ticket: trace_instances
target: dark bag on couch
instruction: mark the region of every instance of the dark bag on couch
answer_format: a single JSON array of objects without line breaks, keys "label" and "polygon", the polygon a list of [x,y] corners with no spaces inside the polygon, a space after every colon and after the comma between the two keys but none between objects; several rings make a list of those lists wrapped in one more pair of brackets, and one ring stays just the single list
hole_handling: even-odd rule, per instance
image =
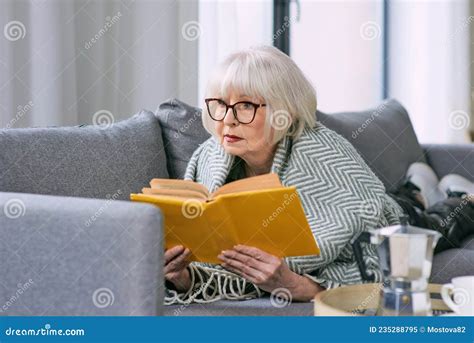
[{"label": "dark bag on couch", "polygon": [[409,221],[411,225],[438,231],[442,235],[435,249],[435,254],[451,248],[459,248],[462,241],[468,236],[474,233],[474,199],[464,194],[449,194],[449,198],[435,204],[427,209],[424,208],[424,205],[417,195],[420,190],[418,187],[409,181],[405,181],[395,192],[388,194],[395,199],[409,217]]}]

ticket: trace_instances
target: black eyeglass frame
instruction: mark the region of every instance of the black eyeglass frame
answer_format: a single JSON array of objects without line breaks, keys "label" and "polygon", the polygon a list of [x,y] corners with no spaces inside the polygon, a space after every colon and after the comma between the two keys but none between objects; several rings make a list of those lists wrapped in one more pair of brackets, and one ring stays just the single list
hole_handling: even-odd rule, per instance
[{"label": "black eyeglass frame", "polygon": [[[241,101],[237,102],[232,105],[228,105],[226,102],[221,99],[217,98],[206,98],[205,101],[208,113],[211,118],[215,121],[223,121],[225,118],[227,114],[229,108],[231,108],[235,119],[241,124],[250,124],[255,118],[257,110],[261,107],[265,107],[267,105],[265,104],[257,104],[250,101]],[[238,119],[237,114],[235,108],[235,106],[243,103],[250,104],[254,106],[254,113],[251,120],[247,122],[243,122]],[[221,101],[226,107],[225,113],[222,119],[215,119],[211,114],[210,108],[209,107],[209,103],[212,101]]]}]

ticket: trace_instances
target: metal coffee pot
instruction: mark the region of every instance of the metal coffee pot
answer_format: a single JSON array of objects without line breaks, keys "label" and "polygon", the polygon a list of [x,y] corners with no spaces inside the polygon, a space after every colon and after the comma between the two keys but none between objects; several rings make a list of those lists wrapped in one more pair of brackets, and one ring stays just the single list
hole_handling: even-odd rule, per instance
[{"label": "metal coffee pot", "polygon": [[380,292],[380,298],[376,315],[395,316],[399,315],[408,316],[412,315],[417,316],[432,315],[430,296],[428,292],[428,283],[431,272],[433,253],[441,234],[435,231],[409,225],[407,216],[400,217],[401,224],[373,230],[362,233],[352,243],[356,260],[363,279],[374,282],[374,276],[367,274],[362,254],[361,243],[369,243],[377,245],[380,268],[383,276],[383,286]]}]

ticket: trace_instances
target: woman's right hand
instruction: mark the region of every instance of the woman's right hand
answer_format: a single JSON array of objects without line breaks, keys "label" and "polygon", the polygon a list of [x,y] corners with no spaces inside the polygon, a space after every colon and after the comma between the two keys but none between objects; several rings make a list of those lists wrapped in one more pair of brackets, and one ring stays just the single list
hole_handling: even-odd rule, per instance
[{"label": "woman's right hand", "polygon": [[170,282],[175,286],[177,290],[182,291],[188,290],[191,286],[191,280],[189,271],[187,267],[189,263],[187,260],[190,254],[190,250],[181,246],[176,246],[166,250],[164,255],[165,259],[165,265],[164,269],[165,279]]}]

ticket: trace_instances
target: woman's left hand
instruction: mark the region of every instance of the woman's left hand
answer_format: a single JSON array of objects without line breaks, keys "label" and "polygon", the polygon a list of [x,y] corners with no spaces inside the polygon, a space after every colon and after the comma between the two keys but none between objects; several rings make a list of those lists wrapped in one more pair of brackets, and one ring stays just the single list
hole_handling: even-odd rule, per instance
[{"label": "woman's left hand", "polygon": [[319,285],[307,278],[291,271],[286,263],[281,259],[273,255],[267,253],[257,248],[241,245],[237,245],[231,250],[225,250],[217,257],[223,261],[222,266],[227,269],[245,278],[263,290],[271,292],[277,288],[287,288],[291,293],[294,300],[298,300],[307,301],[313,298],[316,293],[322,289]]}]

